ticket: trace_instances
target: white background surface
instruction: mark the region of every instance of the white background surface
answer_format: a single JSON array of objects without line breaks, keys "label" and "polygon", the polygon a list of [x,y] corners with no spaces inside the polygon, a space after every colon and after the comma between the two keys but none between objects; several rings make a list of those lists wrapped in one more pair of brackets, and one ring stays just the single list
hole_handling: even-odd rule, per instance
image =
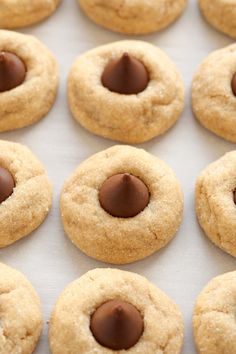
[{"label": "white background surface", "polygon": [[[88,258],[73,246],[64,234],[59,213],[59,194],[65,179],[81,161],[93,154],[115,144],[114,142],[97,137],[87,132],[72,119],[68,109],[66,95],[66,78],[70,67],[76,56],[96,46],[126,38],[126,37],[98,27],[92,23],[81,13],[75,0],[64,0],[57,12],[43,23],[20,32],[34,34],[51,49],[60,63],[61,81],[59,93],[55,106],[46,118],[34,126],[15,132],[1,134],[0,138],[15,141],[28,145],[44,164],[54,185],[54,198],[53,207],[48,217],[42,226],[30,236],[5,249],[0,250],[0,260],[24,272],[36,289],[42,300],[44,316],[44,331],[37,349],[36,354],[49,354],[47,339],[47,321],[56,299],[67,284],[89,270],[98,267],[107,267],[107,265]],[[190,1],[188,9],[178,22],[160,33],[136,38],[151,42],[167,52],[181,71],[186,85],[186,104],[184,113],[177,124],[164,136],[141,145],[146,150],[166,161],[175,171],[182,185],[185,196],[185,206],[184,219],[176,238],[162,251],[142,261],[119,268],[140,273],[156,284],[178,303],[184,315],[185,323],[185,335],[184,354],[195,354],[192,334],[191,319],[194,300],[204,285],[214,276],[235,269],[235,260],[211,244],[201,231],[196,221],[194,209],[194,186],[196,177],[206,165],[222,156],[226,152],[234,149],[234,144],[230,144],[208,132],[197,123],[193,117],[190,104],[190,87],[193,74],[201,60],[211,51],[232,43],[230,39],[210,28],[201,17],[195,0]]]}]

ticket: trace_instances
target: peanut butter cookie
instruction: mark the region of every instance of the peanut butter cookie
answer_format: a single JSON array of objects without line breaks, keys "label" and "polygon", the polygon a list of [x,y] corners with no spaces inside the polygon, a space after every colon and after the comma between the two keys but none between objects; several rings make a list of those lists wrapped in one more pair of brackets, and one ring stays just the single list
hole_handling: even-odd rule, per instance
[{"label": "peanut butter cookie", "polygon": [[102,261],[117,264],[130,263],[146,257],[162,248],[174,237],[182,220],[183,202],[183,197],[180,185],[172,170],[162,161],[143,150],[127,146],[115,146],[104,151],[98,153],[83,162],[67,180],[64,185],[61,195],[61,214],[64,227],[66,233],[73,243],[89,256]]},{"label": "peanut butter cookie", "polygon": [[229,141],[236,142],[236,59],[236,45],[234,44],[216,51],[210,54],[203,62],[198,69],[194,77],[192,87],[192,99],[193,111],[196,117],[203,126],[219,136]]},{"label": "peanut butter cookie", "polygon": [[101,46],[82,55],[76,60],[70,72],[68,82],[68,94],[70,108],[75,119],[85,128],[95,134],[118,141],[129,143],[140,143],[151,139],[166,132],[178,119],[183,109],[184,101],[184,90],[182,78],[175,66],[165,53],[151,44],[144,42],[127,40]]},{"label": "peanut butter cookie", "polygon": [[35,229],[43,222],[49,211],[52,201],[52,189],[51,184],[42,165],[27,147],[19,144],[0,140],[0,247],[4,247],[11,244],[32,232]]},{"label": "peanut butter cookie", "polygon": [[88,17],[97,24],[113,31],[131,35],[148,33],[158,31],[168,26],[178,18],[185,9],[188,0],[163,0],[159,1],[153,0],[134,0],[130,1],[118,0],[78,0],[81,7]]},{"label": "peanut butter cookie", "polygon": [[43,20],[49,16],[55,11],[61,0],[0,0],[0,28],[7,28],[9,29],[23,27],[31,25]]},{"label": "peanut butter cookie", "polygon": [[0,313],[0,354],[29,354],[33,353],[36,346],[42,330],[42,312],[39,298],[31,284],[25,277],[23,274],[8,266],[0,263],[0,296],[1,300]]},{"label": "peanut butter cookie", "polygon": [[195,339],[199,354],[232,354],[236,353],[236,325],[235,320],[236,298],[236,271],[221,275],[213,279],[208,283],[199,296],[196,303],[194,312],[193,321]]},{"label": "peanut butter cookie", "polygon": [[222,32],[235,39],[236,37],[236,0],[199,0],[200,9],[202,13],[206,19],[213,27]]},{"label": "peanut butter cookie", "polygon": [[209,165],[201,174],[197,179],[196,188],[196,211],[200,225],[212,242],[225,251],[235,257],[236,257],[236,196],[235,192],[236,188],[236,150],[228,153],[218,160]]},{"label": "peanut butter cookie", "polygon": [[0,30],[0,132],[21,128],[34,123],[43,118],[50,110],[55,100],[58,86],[58,68],[56,60],[48,49],[41,43],[35,37],[10,31]]},{"label": "peanut butter cookie", "polygon": [[52,354],[88,354],[93,353],[102,354],[123,353],[128,352],[132,354],[180,354],[183,340],[183,319],[178,307],[168,296],[140,275],[115,269],[94,269],[69,285],[60,296],[56,304],[51,317],[49,333],[49,338]]}]

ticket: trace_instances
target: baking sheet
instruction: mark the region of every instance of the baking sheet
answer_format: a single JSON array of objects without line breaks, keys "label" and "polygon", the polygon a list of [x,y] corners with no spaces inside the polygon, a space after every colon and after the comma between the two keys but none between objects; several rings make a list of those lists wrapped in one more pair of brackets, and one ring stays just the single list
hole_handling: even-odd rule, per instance
[{"label": "baking sheet", "polygon": [[[54,196],[53,207],[48,217],[41,227],[30,236],[5,249],[0,250],[0,260],[20,270],[29,278],[39,294],[42,301],[44,316],[44,331],[35,354],[50,354],[47,340],[48,320],[55,301],[66,285],[89,270],[98,267],[107,267],[108,265],[88,258],[75,248],[64,234],[59,213],[59,195],[64,181],[80,162],[97,152],[112,146],[114,142],[94,136],[83,129],[72,118],[68,109],[66,95],[66,78],[70,67],[76,56],[99,45],[127,38],[98,27],[92,23],[81,13],[75,0],[64,0],[57,12],[45,22],[19,32],[35,35],[51,49],[60,63],[61,81],[59,93],[55,106],[47,117],[36,125],[15,132],[0,134],[1,139],[10,140],[28,145],[44,164],[54,185]],[[194,210],[194,186],[197,175],[208,164],[234,148],[234,144],[228,143],[202,128],[193,118],[190,103],[190,87],[193,74],[198,65],[205,56],[213,50],[228,45],[234,41],[211,29],[200,16],[196,0],[191,0],[187,10],[177,23],[158,34],[134,37],[153,43],[167,52],[182,73],[186,87],[186,104],[184,113],[178,123],[164,136],[138,146],[163,159],[174,169],[182,185],[185,196],[185,205],[184,220],[176,237],[166,248],[145,260],[118,268],[139,273],[145,276],[163,290],[178,303],[184,315],[185,325],[185,340],[183,354],[196,354],[193,341],[191,319],[194,300],[205,284],[214,276],[235,269],[235,260],[210,243],[201,231],[197,223]]]}]

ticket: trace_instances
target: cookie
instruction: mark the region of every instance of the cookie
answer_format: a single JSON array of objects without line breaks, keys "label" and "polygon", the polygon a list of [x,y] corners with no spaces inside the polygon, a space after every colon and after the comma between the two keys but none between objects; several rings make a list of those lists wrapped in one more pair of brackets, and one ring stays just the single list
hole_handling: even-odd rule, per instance
[{"label": "cookie", "polygon": [[12,130],[27,126],[36,122],[45,116],[51,108],[55,100],[58,87],[58,67],[55,59],[49,50],[40,42],[35,37],[10,31],[0,30],[0,132]]},{"label": "cookie", "polygon": [[9,28],[7,29],[29,26],[43,20],[52,14],[56,9],[60,2],[60,0],[0,0],[0,28]]},{"label": "cookie", "polygon": [[225,251],[235,257],[236,253],[236,196],[235,192],[236,188],[236,150],[228,153],[218,160],[208,166],[197,179],[196,188],[196,211],[200,225],[212,242]]},{"label": "cookie", "polygon": [[236,38],[236,0],[213,0],[215,1],[207,0],[199,0],[199,3],[201,11],[206,20],[216,29],[233,38]]},{"label": "cookie", "polygon": [[151,44],[144,42],[126,40],[98,47],[80,56],[73,65],[68,78],[68,94],[70,109],[75,119],[85,128],[95,134],[118,141],[129,143],[141,143],[166,132],[178,119],[183,109],[184,101],[184,89],[182,79],[175,66],[165,53]]},{"label": "cookie", "polygon": [[27,147],[19,144],[0,140],[0,247],[5,247],[26,236],[39,226],[43,222],[49,211],[52,201],[52,188],[43,166]]},{"label": "cookie", "polygon": [[141,149],[127,146],[115,146],[94,155],[82,163],[66,181],[61,194],[61,216],[65,231],[72,242],[86,254],[101,261],[117,264],[130,263],[146,257],[162,248],[174,237],[182,220],[183,202],[183,197],[180,185],[172,170],[164,162]]},{"label": "cookie", "polygon": [[156,353],[175,354],[180,354],[183,340],[183,321],[182,316],[177,306],[169,297],[143,277],[134,273],[113,269],[94,269],[69,285],[60,296],[52,313],[49,330],[49,340],[52,354],[86,354],[90,353],[105,354],[129,352],[130,354],[137,353],[158,354]]},{"label": "cookie", "polygon": [[236,60],[236,45],[234,44],[216,51],[210,54],[203,62],[198,69],[194,77],[192,87],[192,101],[193,111],[197,119],[203,126],[219,136],[229,141],[236,142]]},{"label": "cookie", "polygon": [[178,18],[185,9],[188,0],[177,0],[173,2],[172,0],[159,1],[151,0],[147,1],[139,0],[129,1],[115,0],[111,0],[108,2],[105,0],[78,0],[81,8],[91,20],[97,24],[113,31],[131,35],[148,33],[158,31],[168,26]]},{"label": "cookie", "polygon": [[36,346],[42,330],[42,312],[39,298],[31,284],[25,277],[23,274],[8,266],[0,263],[0,294],[1,300],[0,315],[1,319],[0,336],[0,354],[29,354],[33,353]]},{"label": "cookie", "polygon": [[224,353],[231,354],[236,353],[235,309],[236,305],[236,271],[227,273],[212,279],[202,291],[197,300],[194,311],[193,322],[195,339],[199,354],[220,354]]}]

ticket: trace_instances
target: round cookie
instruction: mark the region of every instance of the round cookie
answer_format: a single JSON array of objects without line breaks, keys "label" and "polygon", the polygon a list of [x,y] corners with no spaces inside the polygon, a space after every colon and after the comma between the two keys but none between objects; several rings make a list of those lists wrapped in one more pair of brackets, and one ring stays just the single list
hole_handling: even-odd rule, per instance
[{"label": "round cookie", "polygon": [[236,197],[235,193],[236,187],[236,150],[228,153],[218,160],[209,165],[201,174],[197,179],[196,188],[196,211],[199,222],[204,231],[211,241],[228,253],[235,257],[236,253]]},{"label": "round cookie", "polygon": [[223,138],[236,143],[236,75],[236,45],[234,44],[216,51],[210,54],[203,62],[198,69],[194,77],[192,87],[192,105],[195,116],[204,127]]},{"label": "round cookie", "polygon": [[33,353],[36,346],[42,330],[42,312],[39,298],[31,284],[25,277],[23,274],[8,266],[0,263],[0,292],[1,300],[0,315],[1,319],[0,338],[0,350],[1,354],[29,354]]},{"label": "round cookie", "polygon": [[70,109],[75,119],[85,128],[95,134],[118,141],[129,143],[141,143],[166,132],[178,119],[183,109],[184,101],[184,89],[182,79],[175,66],[165,53],[151,44],[145,42],[125,40],[113,43],[96,48],[80,56],[75,62],[71,69],[68,80],[68,94]]},{"label": "round cookie", "polygon": [[[127,146],[114,146],[104,151],[97,153],[82,163],[66,181],[61,194],[61,215],[65,231],[72,242],[86,254],[98,260],[116,264],[130,263],[144,258],[165,246],[175,235],[182,220],[183,202],[183,197],[180,185],[172,170],[162,161],[141,149]],[[109,188],[104,189],[107,182],[113,176],[118,177],[118,182],[109,183]],[[132,179],[136,177],[142,186],[141,190]],[[103,205],[104,198],[102,190],[105,194],[106,205]],[[117,214],[111,209],[117,206]],[[126,175],[119,182],[119,178],[122,174]],[[147,199],[145,188],[147,188],[149,195]],[[122,181],[128,181],[122,185]]]},{"label": "round cookie", "polygon": [[26,236],[39,226],[43,222],[49,211],[52,201],[52,188],[43,166],[27,147],[19,144],[0,140],[0,247],[5,247]]},{"label": "round cookie", "polygon": [[213,0],[215,1],[207,0],[199,0],[200,9],[203,15],[210,24],[216,29],[233,38],[236,38],[236,0]]},{"label": "round cookie", "polygon": [[177,19],[181,15],[185,8],[188,0],[178,0],[174,1],[170,0],[159,1],[153,0],[146,1],[140,0],[127,1],[117,0],[110,0],[109,3],[105,0],[78,0],[82,10],[83,10],[90,19],[99,25],[116,32],[133,35],[138,34],[144,34],[161,30],[169,25]]},{"label": "round cookie", "polygon": [[[51,108],[55,100],[58,87],[58,67],[55,59],[49,50],[41,43],[35,37],[10,31],[0,30],[0,132],[12,130],[27,126],[36,122],[45,116]],[[13,59],[8,56],[14,57]]]},{"label": "round cookie", "polygon": [[[75,354],[79,352],[80,354],[95,353],[100,354],[125,353],[126,350],[115,350],[100,344],[94,337],[94,327],[98,325],[97,330],[104,330],[103,335],[108,343],[117,335],[114,332],[122,333],[122,327],[125,328],[130,317],[122,304],[118,307],[108,312],[103,310],[99,320],[93,323],[93,318],[97,310],[109,301],[121,301],[134,307],[139,312],[143,325],[143,332],[134,346],[130,347],[127,351],[131,354],[136,353],[142,353],[155,354],[159,353],[172,354],[177,354],[181,352],[183,337],[183,321],[182,316],[176,304],[165,294],[140,275],[115,269],[95,269],[87,273],[80,278],[69,285],[60,296],[52,313],[49,330],[49,340],[52,354]],[[124,331],[123,337],[118,337],[115,343],[121,347],[128,335],[136,331],[138,326],[137,321],[132,322],[134,329],[130,328],[129,332]],[[123,309],[123,320],[119,321],[119,311],[121,318]],[[117,313],[118,320],[115,318]],[[110,324],[109,328],[106,327]]]},{"label": "round cookie", "polygon": [[22,27],[29,26],[36,23],[41,21],[51,15],[55,11],[61,0],[0,0],[0,28],[17,28]]},{"label": "round cookie", "polygon": [[209,354],[236,353],[236,322],[235,318],[236,298],[236,271],[227,273],[212,279],[202,291],[197,300],[194,311],[193,322],[195,339],[199,354]]}]

